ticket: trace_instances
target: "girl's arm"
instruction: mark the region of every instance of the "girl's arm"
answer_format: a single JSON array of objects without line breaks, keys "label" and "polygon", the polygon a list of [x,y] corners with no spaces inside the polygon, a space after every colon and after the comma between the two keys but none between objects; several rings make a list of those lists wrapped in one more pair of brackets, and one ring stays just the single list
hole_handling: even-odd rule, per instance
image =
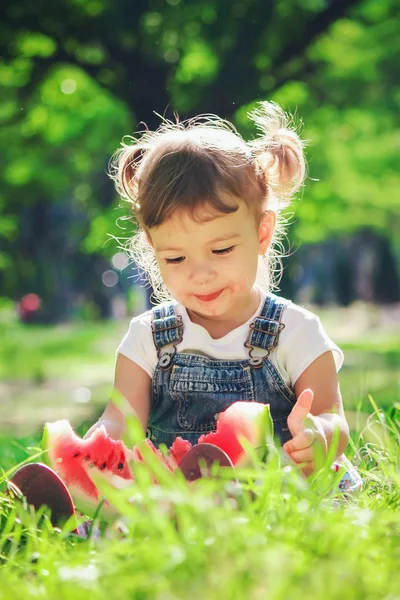
[{"label": "girl's arm", "polygon": [[[305,463],[304,473],[312,473],[313,443],[317,441],[322,444],[327,452],[337,429],[339,433],[338,446],[336,452],[336,457],[340,456],[346,448],[349,438],[349,429],[344,414],[343,405],[334,361],[332,353],[328,351],[316,359],[302,374],[298,379],[294,387],[298,401],[288,418],[288,426],[294,438],[283,446],[295,463]],[[313,390],[313,399],[311,393],[307,394],[306,390]]]},{"label": "girl's arm", "polygon": [[[121,354],[118,354],[115,372],[114,388],[126,399],[129,405],[137,416],[145,432],[146,431],[150,408],[151,380],[150,376],[139,366],[128,358]],[[110,400],[107,405],[103,414],[97,422],[90,428],[85,437],[87,437],[96,429],[103,424],[111,438],[120,439],[125,429],[125,421],[124,416],[120,409]]]}]

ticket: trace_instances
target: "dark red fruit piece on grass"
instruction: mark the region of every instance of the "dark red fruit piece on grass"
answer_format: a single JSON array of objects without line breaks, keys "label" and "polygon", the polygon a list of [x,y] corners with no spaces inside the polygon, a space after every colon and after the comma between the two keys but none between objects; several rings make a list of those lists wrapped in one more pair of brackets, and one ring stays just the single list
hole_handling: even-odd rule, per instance
[{"label": "dark red fruit piece on grass", "polygon": [[32,505],[36,510],[45,505],[51,510],[51,523],[55,526],[62,524],[75,513],[74,505],[70,494],[67,488],[59,476],[49,467],[41,463],[30,463],[23,466],[16,471],[12,477],[11,482],[8,486],[8,491],[16,495],[21,495],[25,497],[28,504]]},{"label": "dark red fruit piece on grass", "polygon": [[194,446],[185,454],[179,464],[179,468],[183,473],[185,477],[188,481],[193,481],[211,474],[211,469],[213,464],[217,462],[220,467],[229,467],[233,468],[233,463],[225,452],[213,444],[203,443]]}]

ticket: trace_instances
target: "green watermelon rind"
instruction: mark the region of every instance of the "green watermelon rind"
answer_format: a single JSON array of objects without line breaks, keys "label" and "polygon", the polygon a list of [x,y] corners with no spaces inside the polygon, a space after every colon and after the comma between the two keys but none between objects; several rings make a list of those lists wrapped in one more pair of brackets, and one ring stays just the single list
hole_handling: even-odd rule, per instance
[{"label": "green watermelon rind", "polygon": [[46,423],[44,427],[41,442],[41,448],[43,453],[42,458],[43,462],[47,465],[50,466],[50,462],[48,454],[49,448],[49,432],[48,423]]},{"label": "green watermelon rind", "polygon": [[69,432],[73,432],[72,428],[67,420],[60,420],[53,423],[46,422],[44,427],[41,442],[41,446],[43,454],[43,462],[49,466],[54,469],[53,463],[50,457],[50,452],[52,445],[52,437],[51,428],[55,429],[54,424],[66,423],[66,429]]}]

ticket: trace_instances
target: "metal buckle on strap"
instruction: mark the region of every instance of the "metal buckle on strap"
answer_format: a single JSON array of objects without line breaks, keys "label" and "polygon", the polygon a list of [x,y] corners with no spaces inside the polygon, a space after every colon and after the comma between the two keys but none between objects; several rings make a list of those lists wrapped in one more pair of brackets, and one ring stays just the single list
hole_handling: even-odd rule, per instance
[{"label": "metal buckle on strap", "polygon": [[[168,370],[172,365],[173,359],[177,351],[176,346],[182,341],[183,337],[183,323],[181,315],[173,315],[176,320],[176,325],[170,325],[157,329],[152,325],[152,330],[154,340],[155,338],[155,334],[159,332],[164,332],[168,330],[178,329],[178,337],[176,341],[167,343],[157,349],[157,354],[159,361],[160,368],[163,370]],[[172,345],[173,348],[171,352],[162,352],[163,348]]]},{"label": "metal buckle on strap", "polygon": [[265,355],[261,356],[253,356],[252,352],[257,347],[255,347],[247,342],[245,344],[245,348],[249,348],[249,365],[255,368],[259,368],[263,365],[264,361],[264,359],[268,358],[268,357],[270,353],[270,349],[269,348]]},{"label": "metal buckle on strap", "polygon": [[158,355],[160,368],[163,370],[168,370],[172,365],[173,359],[176,353],[176,348],[177,347],[173,346],[173,351],[171,352],[166,352],[162,353],[160,348],[157,353],[157,355]]},{"label": "metal buckle on strap", "polygon": [[[277,347],[276,343],[268,347],[265,355],[261,356],[253,356],[253,351],[258,347],[251,344],[250,341],[252,334],[250,334],[249,339],[244,343],[245,347],[249,349],[249,365],[255,368],[260,368],[263,364],[265,359],[268,358],[272,350]],[[280,333],[285,326],[285,325],[277,321],[269,319],[262,319],[273,323],[277,326],[278,331],[275,333],[271,333],[260,328],[256,327],[256,323],[255,321],[250,324],[250,330],[257,331],[265,335],[269,335],[276,339],[274,341],[278,339]]]}]

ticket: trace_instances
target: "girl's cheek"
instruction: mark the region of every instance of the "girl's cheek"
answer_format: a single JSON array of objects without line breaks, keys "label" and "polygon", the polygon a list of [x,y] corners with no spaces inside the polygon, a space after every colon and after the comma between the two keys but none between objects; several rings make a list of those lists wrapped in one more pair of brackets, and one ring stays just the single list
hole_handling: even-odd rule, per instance
[{"label": "girl's cheek", "polygon": [[173,290],[175,298],[184,288],[185,277],[182,277],[182,273],[174,272],[170,272],[172,271],[167,269],[163,273],[161,270],[161,275],[165,285],[169,289]]}]

